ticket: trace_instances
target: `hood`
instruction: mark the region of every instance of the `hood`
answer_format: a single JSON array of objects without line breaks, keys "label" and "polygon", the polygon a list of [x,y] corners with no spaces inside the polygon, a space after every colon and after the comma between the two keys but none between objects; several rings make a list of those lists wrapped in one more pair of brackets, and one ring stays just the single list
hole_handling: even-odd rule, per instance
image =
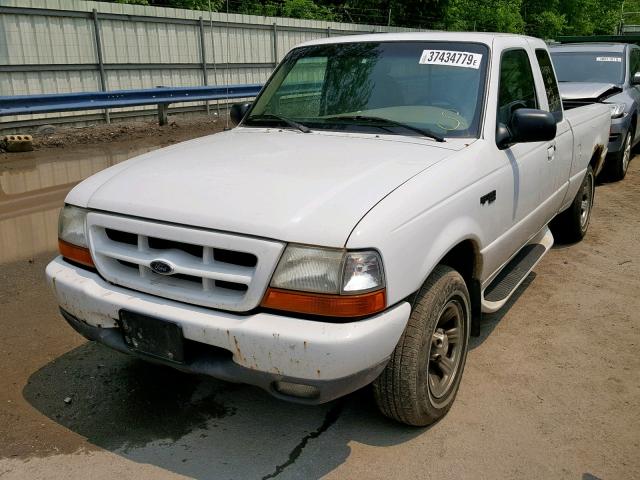
[{"label": "hood", "polygon": [[374,205],[408,179],[463,147],[463,141],[437,143],[428,139],[410,137],[317,133],[307,134],[287,130],[240,128],[228,132],[212,135],[148,153],[101,172],[78,185],[67,197],[67,202],[94,209],[181,224],[295,242],[341,247],[356,224]]},{"label": "hood", "polygon": [[618,85],[606,83],[586,82],[560,82],[559,87],[560,93],[563,100],[583,100],[590,99],[596,101],[601,101],[611,95],[621,92],[622,90]]}]

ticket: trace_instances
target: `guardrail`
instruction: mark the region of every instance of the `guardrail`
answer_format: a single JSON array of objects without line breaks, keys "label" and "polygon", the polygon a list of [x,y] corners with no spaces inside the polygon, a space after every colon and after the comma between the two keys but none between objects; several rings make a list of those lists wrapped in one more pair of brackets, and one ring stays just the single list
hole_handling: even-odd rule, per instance
[{"label": "guardrail", "polygon": [[103,92],[90,92],[13,96],[0,96],[0,116],[88,110],[127,107],[131,106],[158,105],[158,112],[159,124],[164,126],[167,122],[167,105],[174,103],[255,97],[263,86],[259,84],[243,85],[182,87],[158,87],[151,89],[126,90]]}]

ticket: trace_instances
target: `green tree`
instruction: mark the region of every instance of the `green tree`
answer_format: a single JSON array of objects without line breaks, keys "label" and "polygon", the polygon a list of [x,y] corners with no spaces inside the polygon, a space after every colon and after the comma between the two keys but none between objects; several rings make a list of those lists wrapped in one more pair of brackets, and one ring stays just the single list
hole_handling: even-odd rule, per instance
[{"label": "green tree", "polygon": [[527,34],[543,38],[553,38],[561,34],[566,27],[566,17],[559,11],[560,0],[525,0],[522,5],[521,11],[525,24],[525,31]]},{"label": "green tree", "polygon": [[570,35],[580,35],[611,34],[616,33],[619,22],[622,3],[622,0],[564,0],[559,7],[559,11],[564,14],[567,20],[566,28],[563,30],[563,34]]},{"label": "green tree", "polygon": [[640,12],[640,0],[624,0],[624,10],[621,9],[621,21],[626,25],[640,25]]},{"label": "green tree", "polygon": [[258,0],[242,0],[239,5],[235,5],[233,11],[239,13],[250,15],[271,16],[278,16],[281,12],[281,3],[277,3],[274,1],[266,1],[262,2]]},{"label": "green tree", "polygon": [[313,0],[285,0],[282,6],[282,16],[295,18],[334,21],[339,20],[338,16],[336,15],[331,7],[324,6],[316,4]]},{"label": "green tree", "polygon": [[[229,4],[231,12],[257,15],[290,17],[308,19],[402,26],[418,28],[470,31],[490,31],[523,33],[547,39],[555,38],[561,35],[615,34],[620,26],[623,0],[345,0],[231,0]],[[147,4],[203,10],[209,10],[209,0],[111,0],[124,3]],[[640,11],[640,0],[624,0],[625,12]],[[228,0],[211,0],[211,8],[216,11],[225,11]],[[625,24],[640,24],[640,15],[624,15]]]},{"label": "green tree", "polygon": [[534,36],[545,39],[552,39],[562,34],[567,24],[565,15],[559,13],[554,11],[547,10],[532,16],[530,21],[527,25],[526,31]]},{"label": "green tree", "polygon": [[525,23],[521,15],[522,0],[450,0],[446,8],[444,17],[446,28],[450,30],[477,31],[490,31],[520,33],[524,32]]},{"label": "green tree", "polygon": [[114,0],[114,3],[124,4],[143,5],[149,5],[149,4],[148,0]]},{"label": "green tree", "polygon": [[197,10],[208,11],[210,7],[212,11],[218,11],[223,8],[224,4],[224,0],[168,0],[165,6],[167,6],[175,8],[179,8]]}]

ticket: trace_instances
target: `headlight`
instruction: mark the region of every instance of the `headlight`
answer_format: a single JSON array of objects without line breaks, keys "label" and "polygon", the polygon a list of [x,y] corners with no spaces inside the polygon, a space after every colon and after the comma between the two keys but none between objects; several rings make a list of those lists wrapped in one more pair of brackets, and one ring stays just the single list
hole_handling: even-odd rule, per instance
[{"label": "headlight", "polygon": [[341,317],[360,317],[381,312],[386,306],[386,296],[384,272],[380,255],[375,251],[349,251],[342,249],[333,249],[294,245],[289,245],[282,256],[261,305],[266,308],[314,315]]},{"label": "headlight", "polygon": [[294,245],[290,245],[286,249],[277,267],[270,285],[275,288],[330,294],[356,294],[384,288],[384,278],[381,259],[378,253],[374,251],[366,251],[350,252],[339,249],[329,249]]},{"label": "headlight", "polygon": [[87,210],[78,207],[67,205],[61,210],[59,217],[58,230],[58,237],[59,239],[71,244],[82,247],[87,247],[88,245],[86,238],[86,228],[85,230]]},{"label": "headlight", "polygon": [[66,204],[61,211],[59,216],[58,233],[58,240],[59,250],[62,256],[70,261],[94,268],[95,266],[88,248],[88,243],[86,235],[86,222],[87,210]]},{"label": "headlight", "polygon": [[622,103],[610,103],[612,104],[608,104],[610,108],[611,112],[611,118],[620,118],[624,116],[625,115],[625,111],[626,105]]}]

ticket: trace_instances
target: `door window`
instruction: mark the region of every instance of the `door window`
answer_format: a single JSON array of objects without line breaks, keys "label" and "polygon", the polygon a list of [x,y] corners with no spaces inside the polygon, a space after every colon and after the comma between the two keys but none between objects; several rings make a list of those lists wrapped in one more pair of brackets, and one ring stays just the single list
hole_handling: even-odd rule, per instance
[{"label": "door window", "polygon": [[549,111],[553,114],[557,122],[562,121],[562,105],[558,87],[551,60],[547,51],[543,49],[536,49],[536,56],[542,75],[549,107]]},{"label": "door window", "polygon": [[636,72],[640,72],[640,49],[636,48],[632,48],[630,56],[630,67],[629,78],[631,79]]},{"label": "door window", "polygon": [[498,116],[498,122],[506,125],[509,123],[512,113],[519,108],[538,108],[538,104],[535,87],[535,83],[532,70],[527,52],[523,49],[513,49],[503,53],[501,62],[499,86]]}]

